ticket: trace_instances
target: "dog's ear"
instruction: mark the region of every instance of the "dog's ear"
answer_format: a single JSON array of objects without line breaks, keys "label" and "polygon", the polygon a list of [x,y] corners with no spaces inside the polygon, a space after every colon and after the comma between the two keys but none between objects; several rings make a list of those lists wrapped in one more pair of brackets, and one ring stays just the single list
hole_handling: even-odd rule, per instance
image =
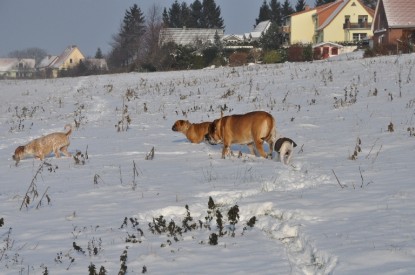
[{"label": "dog's ear", "polygon": [[275,142],[274,149],[276,152],[280,152],[281,147],[284,141],[284,139],[282,138],[280,138]]}]

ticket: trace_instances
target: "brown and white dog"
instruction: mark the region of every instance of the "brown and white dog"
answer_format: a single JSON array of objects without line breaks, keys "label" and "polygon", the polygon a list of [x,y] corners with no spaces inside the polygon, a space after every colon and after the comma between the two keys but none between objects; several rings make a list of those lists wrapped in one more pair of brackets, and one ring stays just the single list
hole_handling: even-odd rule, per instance
[{"label": "brown and white dog", "polygon": [[191,123],[187,120],[177,120],[172,127],[172,130],[175,131],[183,133],[190,142],[194,143],[198,143],[202,142],[205,138],[206,134],[208,133],[208,129],[211,122],[193,123]]},{"label": "brown and white dog", "polygon": [[224,158],[230,154],[230,146],[233,144],[245,144],[249,147],[251,154],[255,154],[254,149],[254,145],[260,156],[266,158],[267,156],[263,148],[263,141],[269,143],[270,153],[267,155],[271,156],[276,138],[276,122],[272,115],[263,111],[255,111],[244,114],[232,115],[222,117],[213,121],[209,128],[208,134],[205,136],[210,144],[216,144],[223,143],[222,158]]},{"label": "brown and white dog", "polygon": [[25,145],[17,147],[13,156],[13,158],[16,162],[16,164],[27,155],[33,155],[41,160],[42,160],[53,151],[56,157],[59,158],[60,156],[60,150],[65,156],[70,157],[71,155],[67,150],[70,143],[69,138],[72,132],[72,128],[70,124],[65,125],[65,129],[69,129],[66,133],[60,132],[53,133],[37,138]]},{"label": "brown and white dog", "polygon": [[297,145],[292,139],[284,137],[278,139],[277,140],[274,147],[275,151],[279,153],[281,163],[288,165],[291,161],[292,156],[293,152],[293,148],[297,146]]}]

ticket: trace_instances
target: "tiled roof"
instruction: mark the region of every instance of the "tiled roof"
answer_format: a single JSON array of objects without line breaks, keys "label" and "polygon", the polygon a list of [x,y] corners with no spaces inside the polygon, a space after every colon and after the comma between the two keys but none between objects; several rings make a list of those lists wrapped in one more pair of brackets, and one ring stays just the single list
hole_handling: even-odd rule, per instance
[{"label": "tiled roof", "polygon": [[322,29],[326,27],[337,15],[343,8],[348,2],[348,0],[340,0],[328,4],[323,7],[317,11],[318,18],[318,22],[319,24],[318,29]]},{"label": "tiled roof", "polygon": [[[342,10],[351,0],[339,0],[332,3],[330,3],[322,9],[318,10],[317,13],[319,17],[319,22],[321,18],[322,19],[318,28],[318,30],[324,29],[324,28],[328,26],[331,22]],[[374,10],[366,6],[359,0],[354,0],[356,1],[365,8],[368,13],[373,17],[374,13]],[[406,0],[409,1],[414,1],[412,0]]]},{"label": "tiled roof", "polygon": [[410,27],[415,27],[415,0],[383,0],[383,4],[388,23],[389,27],[393,28]]},{"label": "tiled roof", "polygon": [[214,39],[216,32],[221,40],[224,34],[224,29],[215,29],[193,28],[166,28],[161,30],[159,38],[161,43],[174,42],[179,45],[184,45],[195,44],[196,40],[200,40],[204,43],[208,41],[212,43],[214,42]]}]

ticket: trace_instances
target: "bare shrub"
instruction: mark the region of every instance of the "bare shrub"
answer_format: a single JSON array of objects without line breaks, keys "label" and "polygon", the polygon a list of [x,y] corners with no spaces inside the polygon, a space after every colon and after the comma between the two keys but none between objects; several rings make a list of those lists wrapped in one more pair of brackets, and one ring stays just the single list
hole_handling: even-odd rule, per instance
[{"label": "bare shrub", "polygon": [[229,56],[229,66],[233,67],[236,66],[241,66],[245,64],[247,64],[248,57],[248,53],[244,52],[235,52]]}]

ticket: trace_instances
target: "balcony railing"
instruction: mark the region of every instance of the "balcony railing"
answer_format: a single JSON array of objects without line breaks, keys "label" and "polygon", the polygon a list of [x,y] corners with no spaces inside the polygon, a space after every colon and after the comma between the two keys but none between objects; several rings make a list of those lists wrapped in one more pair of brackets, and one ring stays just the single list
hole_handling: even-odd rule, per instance
[{"label": "balcony railing", "polygon": [[371,23],[367,22],[354,23],[348,22],[343,24],[343,29],[370,29],[371,27]]}]

